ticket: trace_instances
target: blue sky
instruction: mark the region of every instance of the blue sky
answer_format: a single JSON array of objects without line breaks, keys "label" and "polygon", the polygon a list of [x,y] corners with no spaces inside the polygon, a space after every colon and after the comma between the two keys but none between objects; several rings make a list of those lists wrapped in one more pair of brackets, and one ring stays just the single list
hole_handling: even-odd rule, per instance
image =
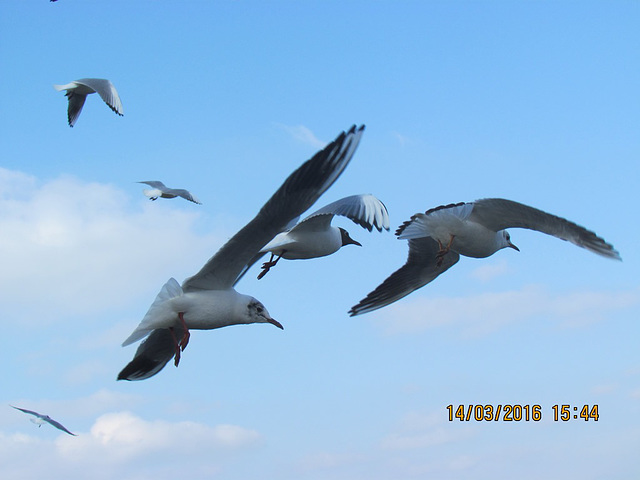
[{"label": "blue sky", "polygon": [[[640,473],[637,449],[640,439],[640,288],[636,200],[639,175],[640,5],[636,2],[352,2],[173,1],[7,0],[0,3],[0,132],[0,292],[4,341],[0,420],[0,473],[3,478],[140,478],[301,479],[636,479]],[[368,126],[352,163],[316,207],[355,193],[374,193],[388,206],[393,229],[415,213],[442,204],[491,197],[505,197],[563,216],[600,234],[620,251],[624,262],[611,261],[539,233],[513,229],[510,235],[522,252],[502,251],[484,260],[465,258],[433,283],[379,312],[351,318],[345,312],[406,261],[407,246],[388,232],[369,233],[342,218],[335,220],[365,247],[347,247],[332,256],[308,261],[283,261],[259,282],[250,271],[237,288],[260,299],[285,330],[259,324],[194,333],[180,363],[143,382],[115,382],[116,375],[135,353],[135,347],[120,348],[167,279],[189,277],[257,212],[290,172],[354,122]],[[73,129],[66,124],[66,98],[51,86],[86,77],[110,78],[120,92],[125,116],[117,117],[93,94]],[[447,404],[541,404],[541,422],[448,422]],[[149,202],[138,180],[162,180],[170,186],[188,188],[204,203],[201,207],[181,200]],[[553,421],[553,404],[599,405],[600,421]],[[74,438],[45,425],[39,429],[8,404],[47,413],[79,436]]]}]

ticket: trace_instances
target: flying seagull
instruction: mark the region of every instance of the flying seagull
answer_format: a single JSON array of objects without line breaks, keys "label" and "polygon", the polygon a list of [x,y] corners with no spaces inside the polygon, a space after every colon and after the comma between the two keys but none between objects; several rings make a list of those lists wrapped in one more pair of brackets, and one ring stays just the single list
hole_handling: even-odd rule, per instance
[{"label": "flying seagull", "polygon": [[78,436],[68,430],[61,424],[47,415],[43,415],[31,410],[24,409],[10,405],[13,408],[21,411],[27,414],[33,415],[36,418],[30,418],[31,421],[41,427],[45,422],[50,424],[56,428],[69,434],[74,436]]},{"label": "flying seagull", "polygon": [[262,303],[250,296],[238,293],[233,287],[239,277],[246,269],[246,265],[267,243],[313,204],[337,179],[349,163],[357,147],[364,130],[364,125],[358,128],[354,125],[347,133],[342,132],[337,138],[291,174],[248,224],[238,232],[193,276],[188,278],[180,285],[173,277],[165,284],[140,324],[122,345],[128,345],[149,335],[147,339],[139,346],[133,359],[118,375],[118,379],[141,380],[155,375],[174,357],[176,367],[189,339],[189,329],[211,329],[240,324],[267,323],[283,328],[281,324],[272,318]]},{"label": "flying seagull", "polygon": [[384,229],[389,230],[389,218],[387,209],[381,201],[371,194],[363,194],[346,197],[329,204],[308,216],[303,220],[277,235],[265,246],[260,251],[248,265],[248,268],[267,252],[271,253],[270,261],[264,263],[258,279],[262,278],[281,258],[290,259],[307,259],[331,255],[346,245],[352,245],[362,246],[359,242],[353,240],[344,228],[331,226],[331,222],[335,215],[344,216],[371,232],[374,227],[380,232]]},{"label": "flying seagull", "polygon": [[118,115],[123,116],[123,109],[121,101],[117,91],[112,83],[108,79],[85,78],[62,85],[56,85],[52,86],[58,91],[65,90],[68,98],[68,122],[70,127],[74,126],[83,108],[87,95],[97,92],[106,104]]},{"label": "flying seagull", "polygon": [[170,199],[178,196],[197,204],[202,204],[195,196],[185,189],[175,189],[167,187],[160,181],[140,181],[142,182],[136,182],[148,185],[153,189],[142,189],[145,196],[149,197],[150,200],[154,201],[160,198],[165,198]]},{"label": "flying seagull", "polygon": [[409,251],[407,262],[348,312],[352,316],[374,311],[400,299],[430,282],[458,262],[460,255],[484,259],[504,247],[519,250],[512,242],[506,228],[524,228],[538,231],[570,242],[607,258],[622,260],[619,254],[612,246],[594,233],[568,220],[511,200],[489,198],[467,203],[460,203],[441,206],[414,215],[397,229],[396,234],[399,239],[408,239]]}]

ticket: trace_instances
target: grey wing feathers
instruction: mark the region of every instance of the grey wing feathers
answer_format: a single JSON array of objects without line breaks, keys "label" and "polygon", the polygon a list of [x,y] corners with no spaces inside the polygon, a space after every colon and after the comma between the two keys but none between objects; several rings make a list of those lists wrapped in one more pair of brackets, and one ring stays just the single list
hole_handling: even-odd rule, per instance
[{"label": "grey wing feathers", "polygon": [[21,411],[25,413],[33,415],[40,418],[41,418],[45,417],[37,412],[26,409],[20,408],[21,407],[16,407],[12,405],[9,405],[13,408]]},{"label": "grey wing feathers", "polygon": [[389,216],[386,206],[378,199],[374,196],[369,194],[363,194],[346,197],[331,203],[313,213],[304,219],[301,224],[318,216],[325,215],[338,215],[346,217],[371,232],[374,227],[381,232],[383,228],[389,231]]},{"label": "grey wing feathers", "polygon": [[140,181],[136,183],[139,183],[146,184],[152,187],[152,188],[156,188],[160,190],[165,190],[168,188],[160,181]]},{"label": "grey wing feathers", "polygon": [[[258,252],[245,266],[240,273],[236,279],[233,285],[234,287],[242,278],[249,269],[267,253],[265,252]],[[280,233],[291,230],[296,225],[298,221],[300,216],[298,215],[291,220]]]},{"label": "grey wing feathers", "polygon": [[77,435],[71,432],[60,423],[58,421],[54,420],[47,416],[45,419],[46,421],[58,429],[67,433],[74,436],[78,436]]},{"label": "grey wing feathers", "polygon": [[176,339],[178,343],[182,338],[184,332],[180,325],[173,327],[173,336],[169,329],[157,329],[152,331],[144,342],[140,344],[133,359],[125,366],[118,376],[118,380],[127,380],[134,381],[147,379],[161,371],[168,362],[175,356],[176,350]]},{"label": "grey wing feathers", "polygon": [[173,195],[179,196],[187,200],[197,204],[201,204],[201,202],[194,196],[188,191],[184,189],[168,189],[168,191],[167,192]]},{"label": "grey wing feathers", "polygon": [[114,86],[108,79],[87,78],[86,78],[75,81],[78,83],[88,86],[97,92],[105,103],[117,114],[121,116],[123,115],[123,107],[118,93]]},{"label": "grey wing feathers", "polygon": [[523,228],[538,231],[567,241],[600,255],[611,258],[621,260],[620,256],[613,246],[591,231],[566,219],[550,214],[538,209],[510,200],[495,198],[476,200],[472,211],[471,218],[495,231],[511,228]]},{"label": "grey wing feathers", "polygon": [[439,244],[430,237],[422,237],[408,240],[409,250],[407,262],[399,269],[392,274],[381,284],[357,304],[350,309],[349,315],[354,316],[373,311],[393,303],[429,283],[456,263],[459,259],[459,255],[452,251],[445,255],[441,266],[436,266],[436,257],[439,251]]},{"label": "grey wing feathers", "polygon": [[84,105],[86,99],[86,95],[78,94],[74,93],[72,90],[68,90],[66,94],[65,94],[68,98],[68,123],[72,128],[75,124],[81,112]]},{"label": "grey wing feathers", "polygon": [[364,129],[364,125],[358,128],[354,125],[347,133],[343,132],[332,142],[292,173],[266,203],[252,220],[229,240],[204,266],[197,274],[185,280],[182,286],[185,292],[200,289],[229,288],[234,284],[252,258],[276,235],[285,229],[292,219],[306,211],[333,183],[347,166],[357,147]]}]

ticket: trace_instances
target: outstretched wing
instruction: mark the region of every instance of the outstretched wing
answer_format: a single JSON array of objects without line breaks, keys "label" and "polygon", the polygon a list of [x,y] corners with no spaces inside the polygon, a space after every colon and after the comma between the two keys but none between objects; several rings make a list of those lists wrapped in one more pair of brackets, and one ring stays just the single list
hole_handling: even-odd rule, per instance
[{"label": "outstretched wing", "polygon": [[371,232],[374,227],[381,232],[383,228],[389,231],[389,216],[386,207],[381,201],[371,194],[363,194],[349,196],[336,201],[329,204],[308,216],[291,230],[301,230],[315,222],[330,222],[334,215],[338,215],[346,217]]},{"label": "outstretched wing", "polygon": [[358,128],[354,125],[347,133],[342,132],[337,138],[291,174],[251,221],[231,238],[203,267],[197,274],[185,280],[182,286],[185,292],[202,289],[224,289],[232,286],[261,248],[286,227],[292,219],[306,211],[335,181],[347,166],[357,147],[364,130],[364,125]]},{"label": "outstretched wing", "polygon": [[44,415],[42,415],[37,412],[21,408],[10,405],[13,408],[21,411],[25,413],[33,415],[39,418],[44,418]]},{"label": "outstretched wing", "polygon": [[86,86],[96,91],[107,105],[117,114],[121,116],[123,115],[123,107],[118,92],[112,83],[108,79],[87,78],[76,80],[75,82]]},{"label": "outstretched wing", "polygon": [[71,432],[60,423],[57,421],[53,419],[48,416],[44,416],[46,417],[42,418],[56,428],[69,434],[73,436],[77,436],[77,435]]},{"label": "outstretched wing", "polygon": [[525,228],[541,232],[567,241],[600,255],[614,259],[621,260],[620,256],[613,246],[591,231],[566,219],[550,214],[538,209],[510,200],[495,198],[488,198],[475,201],[470,219],[482,224],[494,231],[498,231],[508,228]]},{"label": "outstretched wing", "polygon": [[160,190],[165,191],[167,190],[167,187],[160,181],[140,181],[136,183],[140,183],[145,184],[153,188],[156,188]]},{"label": "outstretched wing", "polygon": [[443,257],[441,266],[437,266],[437,257],[439,250],[439,244],[430,237],[422,237],[408,240],[409,250],[407,262],[399,269],[392,274],[380,285],[357,304],[350,309],[349,315],[354,316],[373,311],[395,302],[432,281],[456,263],[459,259],[459,255],[451,250]]},{"label": "outstretched wing", "polygon": [[[234,287],[242,278],[249,269],[266,254],[266,252],[260,251],[247,263],[238,276],[233,285]],[[285,232],[291,230],[297,223],[299,219],[299,216],[295,216],[283,230]]]},{"label": "outstretched wing", "polygon": [[197,204],[201,204],[201,202],[192,194],[188,191],[184,189],[168,189],[167,192],[173,195],[182,197],[183,198]]}]

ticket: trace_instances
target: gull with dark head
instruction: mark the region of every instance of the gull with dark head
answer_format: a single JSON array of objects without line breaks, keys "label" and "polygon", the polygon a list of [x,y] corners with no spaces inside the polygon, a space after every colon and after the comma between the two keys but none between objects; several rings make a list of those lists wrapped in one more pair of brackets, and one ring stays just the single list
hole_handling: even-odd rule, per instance
[{"label": "gull with dark head", "polygon": [[152,189],[143,189],[143,194],[153,201],[157,200],[159,198],[164,198],[169,199],[178,197],[178,196],[197,204],[201,204],[201,202],[190,192],[184,189],[175,189],[167,187],[160,181],[140,181],[139,183],[149,185]]},{"label": "gull with dark head", "polygon": [[60,430],[68,434],[74,436],[78,436],[67,429],[60,423],[53,419],[47,415],[44,415],[37,412],[17,407],[10,405],[15,409],[34,416],[34,418],[30,418],[31,421],[41,427],[43,424],[48,423]]},{"label": "gull with dark head", "polygon": [[342,132],[337,138],[291,174],[251,221],[238,232],[204,265],[200,271],[180,284],[174,279],[170,279],[164,286],[140,324],[122,345],[128,345],[149,335],[147,339],[139,346],[133,359],[118,375],[118,379],[141,380],[156,375],[174,356],[176,366],[189,339],[189,329],[212,329],[233,325],[257,323],[270,323],[282,329],[282,325],[272,318],[262,303],[250,296],[238,293],[233,287],[251,260],[266,244],[313,204],[337,179],[349,163],[357,147],[365,127],[353,127],[347,132]]},{"label": "gull with dark head", "polygon": [[104,102],[118,115],[123,116],[123,109],[121,101],[117,91],[112,83],[108,79],[89,78],[85,78],[62,85],[56,85],[52,86],[58,91],[65,90],[68,98],[68,122],[70,127],[74,126],[83,108],[87,95],[95,93],[98,93]]},{"label": "gull with dark head", "polygon": [[399,239],[407,239],[409,244],[409,255],[406,263],[350,310],[349,314],[353,316],[377,310],[398,300],[432,281],[456,263],[461,255],[469,257],[485,258],[504,248],[519,250],[511,241],[507,228],[523,228],[538,231],[567,241],[605,257],[621,261],[619,253],[611,245],[591,231],[568,220],[514,201],[496,198],[489,198],[467,203],[460,203],[441,206],[414,215],[397,229],[396,234]]},{"label": "gull with dark head", "polygon": [[290,259],[310,259],[330,255],[347,245],[363,246],[351,237],[344,228],[332,226],[331,222],[335,215],[343,216],[371,232],[374,227],[380,232],[384,229],[389,230],[389,217],[387,209],[381,201],[371,194],[363,194],[349,196],[331,203],[320,209],[285,231],[280,233],[261,249],[258,255],[249,263],[248,268],[267,252],[271,252],[271,259],[263,264],[259,279],[266,275],[270,268],[276,265],[280,258]]}]

